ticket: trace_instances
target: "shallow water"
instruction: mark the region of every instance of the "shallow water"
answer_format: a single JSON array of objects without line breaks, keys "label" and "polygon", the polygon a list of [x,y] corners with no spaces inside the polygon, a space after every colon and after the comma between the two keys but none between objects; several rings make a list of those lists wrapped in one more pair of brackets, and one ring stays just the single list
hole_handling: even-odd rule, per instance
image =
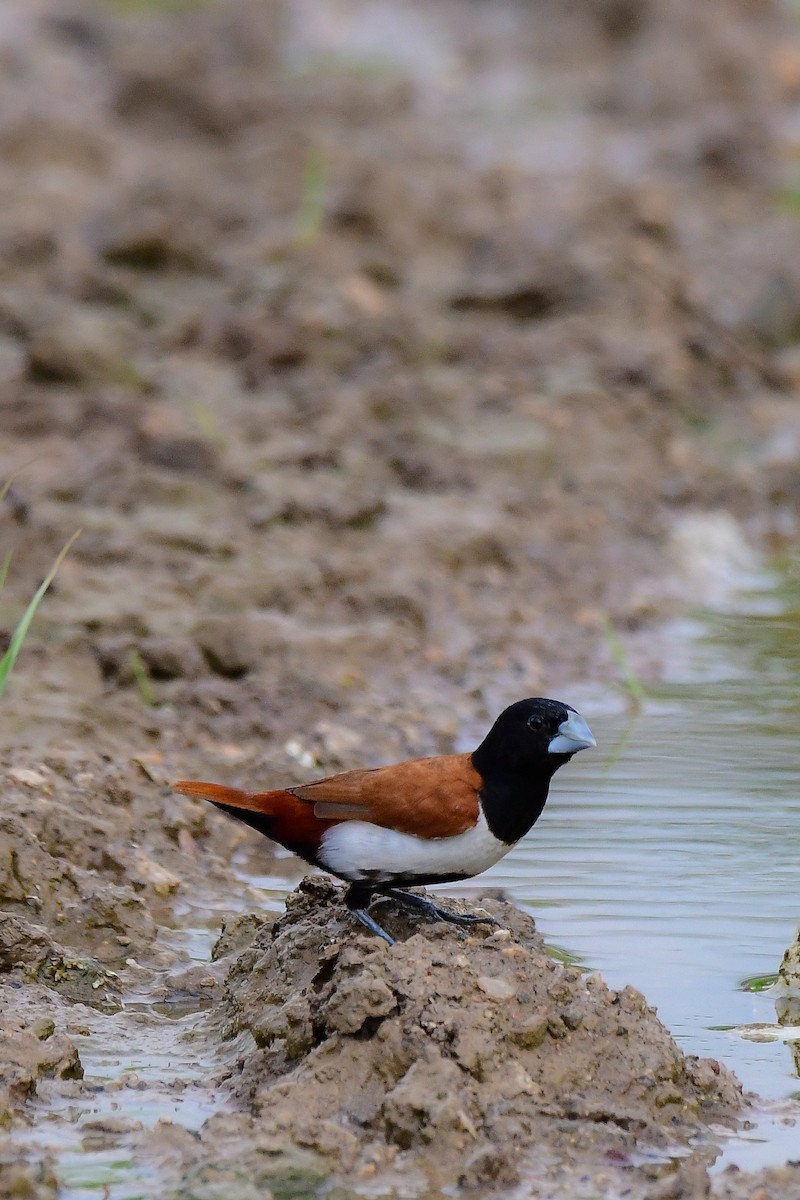
[{"label": "shallow water", "polygon": [[[225,1094],[206,1084],[215,1059],[207,1049],[193,1045],[192,1032],[198,1021],[194,1013],[176,1020],[154,1018],[139,1011],[140,1022],[132,1027],[130,1015],[120,1015],[91,1030],[91,1036],[75,1037],[90,1093],[72,1096],[40,1084],[40,1101],[33,1111],[34,1123],[28,1130],[15,1130],[15,1143],[37,1154],[51,1154],[64,1200],[88,1200],[100,1194],[110,1200],[128,1200],[160,1194],[164,1186],[158,1162],[145,1163],[129,1142],[139,1128],[151,1129],[158,1122],[169,1122],[197,1131],[208,1118],[225,1107]],[[120,1047],[137,1047],[130,1061],[120,1062]]]},{"label": "shallow water", "polygon": [[687,1052],[719,1058],[766,1101],[753,1129],[729,1144],[721,1161],[749,1168],[798,1157],[800,1107],[786,1102],[800,1094],[789,1045],[779,1040],[753,1041],[746,1026],[776,1023],[775,1000],[770,990],[752,991],[747,981],[775,975],[800,919],[800,752],[800,588],[786,586],[783,591],[742,598],[752,612],[712,615],[666,632],[672,653],[669,683],[645,701],[641,715],[608,711],[608,697],[569,697],[588,717],[600,749],[582,755],[556,778],[548,806],[530,837],[478,882],[504,887],[518,903],[532,911],[544,936],[617,987],[630,983],[642,991]]},{"label": "shallow water", "polygon": [[[162,1194],[167,1186],[157,1157],[147,1162],[135,1146],[137,1132],[165,1121],[196,1132],[208,1118],[227,1107],[227,1095],[213,1084],[225,1053],[216,1053],[217,1037],[202,1028],[202,1014],[211,1001],[203,997],[176,1004],[159,1000],[158,975],[127,994],[122,1007],[113,1014],[83,1007],[81,1021],[84,1031],[72,1035],[83,1065],[85,1088],[79,1093],[44,1080],[38,1087],[38,1099],[31,1108],[32,1126],[15,1130],[15,1143],[37,1155],[47,1153],[53,1158],[63,1200],[89,1200],[100,1195],[106,1200],[142,1200]],[[207,963],[223,914],[211,904],[198,920],[199,907],[187,905],[181,929],[162,929],[159,939],[161,947],[189,960]]]}]

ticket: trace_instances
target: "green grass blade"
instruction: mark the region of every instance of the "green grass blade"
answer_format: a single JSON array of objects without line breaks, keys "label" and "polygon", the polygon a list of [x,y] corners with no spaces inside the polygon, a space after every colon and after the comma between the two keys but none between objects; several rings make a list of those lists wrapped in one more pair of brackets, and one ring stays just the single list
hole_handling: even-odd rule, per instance
[{"label": "green grass blade", "polygon": [[12,551],[9,551],[0,565],[0,591],[1,593],[5,584],[12,555]]},{"label": "green grass blade", "polygon": [[20,467],[11,474],[0,488],[0,504],[4,500],[17,478],[26,470],[30,463]]},{"label": "green grass blade", "polygon": [[149,707],[155,707],[157,702],[145,664],[138,650],[131,648],[129,655],[129,664],[135,680],[142,702]]},{"label": "green grass blade", "polygon": [[607,645],[614,661],[620,672],[634,712],[639,712],[643,706],[646,696],[646,689],[636,674],[628,658],[621,640],[610,619],[606,618],[604,625],[604,629]]},{"label": "green grass blade", "polygon": [[[7,650],[0,661],[0,696],[2,696],[9,676],[23,645],[32,621],[41,601],[52,582],[63,560],[81,531],[77,530],[61,550],[47,575],[35,593],[13,633]],[[3,565],[6,572],[8,570],[8,555]]]},{"label": "green grass blade", "polygon": [[323,226],[328,176],[327,163],[322,153],[315,147],[309,151],[304,168],[300,203],[296,219],[295,240],[300,247],[310,246],[319,236]]}]

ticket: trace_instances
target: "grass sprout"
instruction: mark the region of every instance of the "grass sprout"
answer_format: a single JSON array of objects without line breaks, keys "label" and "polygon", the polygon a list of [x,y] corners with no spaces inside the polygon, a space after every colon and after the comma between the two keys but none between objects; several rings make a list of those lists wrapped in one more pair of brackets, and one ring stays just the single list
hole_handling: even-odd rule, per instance
[{"label": "grass sprout", "polygon": [[646,696],[646,690],[633,668],[617,631],[610,619],[606,618],[604,625],[604,631],[607,644],[612,657],[622,676],[622,680],[634,710],[638,713],[643,706]]},{"label": "grass sprout", "polygon": [[303,171],[301,196],[295,223],[295,241],[299,247],[311,245],[319,237],[323,222],[328,179],[328,170],[324,155],[317,149],[312,147],[307,156]]},{"label": "grass sprout", "polygon": [[146,666],[138,650],[132,648],[129,653],[128,664],[133,675],[143,704],[148,707],[155,707],[157,702]]},{"label": "grass sprout", "polygon": [[[21,650],[36,612],[45,594],[51,585],[60,566],[81,531],[77,530],[69,539],[57,556],[50,570],[34,594],[12,634],[8,648],[0,659],[0,697],[4,692],[8,679]],[[6,580],[11,559],[10,551],[0,566],[0,591]],[[10,480],[0,492],[1,502],[10,485]]]}]

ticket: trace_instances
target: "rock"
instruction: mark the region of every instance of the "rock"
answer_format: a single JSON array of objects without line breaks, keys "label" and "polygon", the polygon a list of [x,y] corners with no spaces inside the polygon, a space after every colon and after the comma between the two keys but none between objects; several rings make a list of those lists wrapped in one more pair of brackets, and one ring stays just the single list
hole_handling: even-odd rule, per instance
[{"label": "rock", "polygon": [[12,768],[8,773],[9,778],[16,782],[33,789],[41,789],[47,782],[46,776],[40,772],[30,768],[18,767],[20,768]]},{"label": "rock", "polygon": [[510,999],[514,997],[516,993],[516,989],[513,984],[502,978],[481,976],[477,980],[477,985],[486,995],[492,999],[502,1001]]},{"label": "rock", "polygon": [[547,1010],[543,1007],[538,1012],[523,1018],[516,1026],[512,1028],[509,1035],[512,1041],[525,1048],[534,1048],[541,1045],[548,1032],[548,1021]]}]

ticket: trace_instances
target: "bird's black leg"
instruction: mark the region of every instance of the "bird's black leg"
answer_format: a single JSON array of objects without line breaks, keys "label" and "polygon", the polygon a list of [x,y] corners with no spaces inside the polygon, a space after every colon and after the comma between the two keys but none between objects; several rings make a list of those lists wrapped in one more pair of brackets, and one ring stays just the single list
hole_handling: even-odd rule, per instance
[{"label": "bird's black leg", "polygon": [[451,913],[437,906],[431,899],[395,888],[380,888],[381,893],[408,907],[424,913],[433,919],[462,926],[470,926],[482,923],[486,924],[499,925],[493,917],[468,914],[457,914]]},{"label": "bird's black leg", "polygon": [[389,946],[394,945],[395,941],[385,929],[367,913],[366,907],[370,902],[374,893],[374,888],[352,883],[345,894],[345,903],[349,911],[370,931],[384,940]]}]

